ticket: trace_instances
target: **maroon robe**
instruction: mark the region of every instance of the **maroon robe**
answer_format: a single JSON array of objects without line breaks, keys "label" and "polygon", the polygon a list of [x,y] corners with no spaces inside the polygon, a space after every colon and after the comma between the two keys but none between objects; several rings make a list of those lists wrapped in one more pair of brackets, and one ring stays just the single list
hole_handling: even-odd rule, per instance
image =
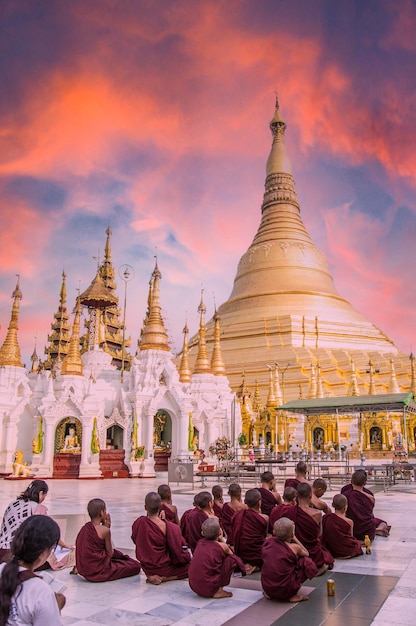
[{"label": "maroon robe", "polygon": [[331,570],[334,564],[334,560],[331,554],[327,549],[323,547],[320,535],[320,527],[312,516],[302,509],[300,506],[296,505],[291,509],[286,511],[286,517],[295,521],[295,535],[309,552],[310,556],[318,568],[327,563]]},{"label": "maroon robe", "polygon": [[136,547],[136,558],[139,560],[144,571],[147,576],[157,575],[163,577],[168,577],[175,576],[180,579],[188,577],[188,569],[191,556],[187,549],[183,550],[185,542],[180,529],[177,525],[169,521],[165,521],[166,527],[166,534],[150,519],[146,516],[141,516],[132,524],[132,539]]},{"label": "maroon robe", "polygon": [[213,510],[219,521],[221,526],[222,511],[222,507],[219,506],[215,500],[213,502]]},{"label": "maroon robe", "polygon": [[269,537],[264,544],[262,553],[263,559],[263,567],[261,573],[261,583],[264,591],[270,598],[283,601],[287,601],[298,592],[303,582],[316,576],[318,571],[317,567],[312,559],[308,557],[301,557],[295,554],[291,548],[283,541],[274,537]]},{"label": "maroon robe", "polygon": [[181,519],[181,530],[187,544],[194,553],[197,542],[202,538],[201,529],[202,523],[209,517],[204,511],[199,508],[195,507],[196,508],[185,511]]},{"label": "maroon robe", "polygon": [[262,547],[268,531],[268,521],[259,513],[251,509],[236,511],[232,521],[233,529],[232,529],[235,553],[246,563],[260,567],[262,566]]},{"label": "maroon robe", "polygon": [[301,481],[296,478],[290,478],[286,479],[284,484],[284,488],[288,487],[292,487],[296,489],[297,489],[297,485],[300,484]]},{"label": "maroon robe", "polygon": [[76,566],[79,574],[89,581],[94,582],[102,582],[111,581],[139,574],[140,570],[140,563],[119,551],[114,549],[113,558],[108,556],[105,549],[105,541],[98,536],[95,526],[92,522],[87,522],[81,529],[78,534],[76,540]]},{"label": "maroon robe", "polygon": [[222,527],[225,533],[227,538],[227,542],[229,545],[233,545],[232,523],[232,519],[235,513],[234,509],[230,505],[227,501],[223,506],[222,513],[221,521]]},{"label": "maroon robe", "polygon": [[165,512],[165,520],[170,521],[168,522],[176,523],[175,520],[175,516],[176,518],[174,511],[165,504],[163,503],[162,502],[160,510]]},{"label": "maroon robe", "polygon": [[334,513],[328,513],[323,516],[322,521],[323,529],[322,540],[324,545],[331,553],[336,558],[348,558],[362,555],[362,545],[355,537],[351,536],[351,528],[347,521]]},{"label": "maroon robe", "polygon": [[292,508],[297,506],[283,503],[281,504],[276,506],[272,511],[270,517],[270,526],[273,530],[274,523],[279,519],[283,517],[288,517],[288,515],[286,515],[287,511],[291,510]]},{"label": "maroon robe", "polygon": [[261,512],[265,515],[270,516],[272,510],[278,503],[273,493],[269,489],[262,487],[257,488],[261,495]]},{"label": "maroon robe", "polygon": [[226,555],[219,542],[213,540],[209,540],[202,538],[198,543],[189,568],[189,585],[194,592],[203,597],[212,597],[220,588],[229,584],[232,573],[237,569],[244,575],[246,574],[244,564],[238,556],[234,555]]},{"label": "maroon robe", "polygon": [[[363,493],[357,490],[354,490],[352,485],[345,485],[340,492],[347,497],[348,503],[348,507],[346,513],[347,517],[353,520],[354,524],[353,533],[356,538],[363,541],[367,534],[371,541],[374,539],[377,526],[384,521],[375,517],[373,513],[374,503]],[[373,495],[370,490],[363,488],[366,493]]]}]

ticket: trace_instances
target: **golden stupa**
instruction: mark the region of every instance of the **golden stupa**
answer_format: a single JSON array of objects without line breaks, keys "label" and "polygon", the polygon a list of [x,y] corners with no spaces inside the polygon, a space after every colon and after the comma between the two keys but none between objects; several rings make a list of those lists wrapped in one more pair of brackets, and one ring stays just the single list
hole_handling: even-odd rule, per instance
[{"label": "golden stupa", "polygon": [[[291,165],[284,142],[285,124],[276,99],[275,114],[270,124],[273,140],[266,166],[266,181],[259,228],[250,246],[240,259],[231,295],[219,308],[216,314],[221,320],[221,346],[227,375],[234,390],[238,389],[245,371],[245,383],[253,390],[257,380],[260,397],[265,403],[269,393],[269,367],[276,367],[283,401],[312,397],[322,397],[370,393],[370,380],[375,393],[387,393],[393,384],[400,392],[411,389],[411,367],[408,355],[401,354],[391,340],[378,328],[364,317],[337,291],[325,256],[314,244],[302,220]],[[206,327],[206,341],[209,352],[213,350],[215,325],[213,318]],[[189,346],[189,362],[192,369],[196,360],[198,339],[195,335]]]}]

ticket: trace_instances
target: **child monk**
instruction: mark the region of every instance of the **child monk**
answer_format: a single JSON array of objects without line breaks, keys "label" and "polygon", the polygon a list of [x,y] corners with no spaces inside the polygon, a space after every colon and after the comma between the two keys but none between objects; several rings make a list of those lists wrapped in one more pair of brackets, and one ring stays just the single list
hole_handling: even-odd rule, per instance
[{"label": "child monk", "polygon": [[296,489],[299,483],[304,482],[310,484],[306,477],[307,471],[307,465],[303,460],[297,463],[295,470],[295,478],[288,478],[285,482],[284,487],[290,486]]},{"label": "child monk", "polygon": [[240,558],[236,556],[228,545],[224,542],[218,520],[215,516],[205,520],[202,525],[202,533],[203,537],[197,544],[189,569],[189,584],[192,590],[200,596],[212,598],[227,598],[232,596],[232,593],[224,590],[223,587],[230,583],[231,576],[236,569],[244,575],[246,574],[244,564]]},{"label": "child monk", "polygon": [[286,512],[296,505],[297,501],[297,490],[293,487],[284,487],[283,496],[283,502],[272,509],[269,522],[269,526],[273,529],[276,521],[282,517],[286,516]]},{"label": "child monk", "polygon": [[375,499],[373,493],[365,487],[367,480],[367,474],[365,470],[360,468],[353,473],[351,479],[351,484],[346,485],[341,489],[341,493],[347,497],[348,503],[347,516],[354,521],[354,536],[362,542],[365,538],[367,534],[372,542],[376,534],[377,535],[388,537],[391,528],[385,521],[375,517],[373,511],[375,504]]},{"label": "child monk", "polygon": [[276,481],[274,476],[272,472],[266,471],[262,473],[260,478],[261,482],[261,487],[258,489],[261,495],[261,512],[269,517],[272,510],[276,505],[281,503],[281,497],[277,490],[276,485]]},{"label": "child monk", "polygon": [[222,527],[226,535],[227,543],[232,546],[233,545],[232,526],[232,518],[237,511],[247,509],[247,505],[242,500],[242,492],[241,487],[238,483],[233,483],[229,486],[228,493],[231,498],[229,502],[225,502],[223,506],[221,519]]},{"label": "child monk", "polygon": [[171,489],[169,485],[164,484],[158,486],[158,493],[161,498],[161,510],[160,508],[161,517],[165,519],[178,525],[179,527],[179,520],[177,508],[176,506],[172,504],[172,498]]},{"label": "child monk", "polygon": [[273,529],[273,537],[269,537],[265,542],[263,548],[263,566],[261,574],[261,582],[266,598],[284,601],[295,602],[308,600],[308,597],[299,593],[302,583],[307,579],[311,579],[317,575],[318,570],[314,562],[309,557],[309,553],[295,535],[295,526],[292,520],[283,517],[275,522]]},{"label": "child monk", "polygon": [[221,523],[222,512],[224,503],[223,498],[223,489],[221,485],[215,485],[212,487],[213,503],[213,510],[215,515],[217,516]]},{"label": "child monk", "polygon": [[140,563],[114,548],[111,539],[111,520],[110,515],[107,511],[105,501],[96,498],[89,501],[87,508],[91,521],[86,523],[80,530],[76,539],[76,569],[72,573],[78,573],[90,582],[102,582],[111,581],[139,574],[140,570]]},{"label": "child monk", "polygon": [[249,489],[245,495],[245,502],[248,508],[235,513],[232,520],[232,529],[235,553],[242,559],[247,566],[246,571],[250,574],[260,569],[262,565],[262,547],[268,531],[269,520],[268,516],[261,513],[261,496],[258,489]]},{"label": "child monk", "polygon": [[347,498],[341,494],[336,494],[333,499],[332,505],[335,511],[334,513],[330,512],[325,515],[322,520],[323,533],[322,538],[324,544],[335,558],[346,559],[362,555],[362,545],[360,541],[353,536],[353,521],[346,516],[348,504]]},{"label": "child monk", "polygon": [[325,480],[321,478],[316,478],[312,485],[312,491],[311,506],[319,510],[323,511],[323,513],[327,513],[331,512],[330,507],[321,499],[327,490],[327,484]]},{"label": "child monk", "polygon": [[147,582],[157,585],[168,581],[187,578],[189,564],[191,556],[186,546],[179,526],[165,519],[161,519],[159,515],[161,507],[161,496],[153,491],[145,496],[145,509],[148,515],[139,517],[132,525],[132,539],[136,547],[136,555],[147,577]]},{"label": "child monk", "polygon": [[195,508],[184,512],[184,513],[181,519],[181,530],[187,544],[192,551],[194,551],[198,542],[202,538],[201,531],[202,523],[209,517],[215,517],[213,510],[213,499],[211,493],[204,491],[195,495],[194,500]]}]

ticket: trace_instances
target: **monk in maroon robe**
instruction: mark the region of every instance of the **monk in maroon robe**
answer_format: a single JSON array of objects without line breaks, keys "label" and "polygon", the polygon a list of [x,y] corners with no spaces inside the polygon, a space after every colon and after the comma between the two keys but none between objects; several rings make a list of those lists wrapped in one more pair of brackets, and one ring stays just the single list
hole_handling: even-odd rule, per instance
[{"label": "monk in maroon robe", "polygon": [[246,510],[237,511],[232,519],[234,547],[235,552],[245,563],[250,565],[252,569],[246,573],[251,573],[261,568],[262,564],[262,547],[268,531],[269,520],[267,516],[261,513],[261,497],[258,489],[249,489],[245,495],[245,502],[248,507]]},{"label": "monk in maroon robe", "polygon": [[191,559],[190,553],[186,546],[179,527],[175,524],[159,517],[161,502],[159,494],[151,492],[146,495],[145,502],[145,508],[148,516],[141,516],[132,525],[132,539],[136,547],[136,557],[140,562],[149,582],[156,585],[166,581],[187,578],[189,563]]},{"label": "monk in maroon robe", "polygon": [[296,506],[297,500],[297,492],[295,488],[289,486],[284,488],[283,495],[283,502],[279,504],[273,508],[270,516],[269,525],[273,532],[274,525],[277,520],[283,517],[290,517],[286,515],[286,511],[292,507],[292,506]]},{"label": "monk in maroon robe", "polygon": [[188,546],[194,552],[195,549],[198,542],[202,537],[201,530],[202,523],[209,517],[214,517],[212,502],[213,499],[211,494],[207,491],[196,494],[194,500],[195,508],[184,512],[184,513],[181,519],[181,530]]},{"label": "monk in maroon robe", "polygon": [[341,489],[341,493],[347,497],[348,503],[348,507],[346,515],[354,522],[354,536],[362,542],[365,538],[367,534],[372,542],[376,534],[382,536],[389,536],[390,528],[385,521],[375,517],[373,511],[375,503],[375,499],[373,493],[365,487],[367,480],[367,472],[363,469],[358,469],[353,474],[351,478],[351,484],[346,485]]},{"label": "monk in maroon robe", "polygon": [[213,503],[213,511],[219,520],[221,528],[222,526],[221,521],[222,515],[222,511],[224,503],[223,498],[223,488],[219,485],[215,485],[212,487]]},{"label": "monk in maroon robe", "polygon": [[352,558],[363,554],[361,542],[353,536],[353,521],[345,515],[348,505],[347,498],[341,494],[336,494],[333,499],[332,506],[336,509],[334,513],[327,513],[322,519],[323,534],[322,535],[323,543],[335,558],[339,558],[343,559]]},{"label": "monk in maroon robe", "polygon": [[217,517],[212,518],[207,518],[202,525],[202,531],[203,537],[198,543],[189,568],[189,585],[194,592],[201,596],[211,598],[220,598],[231,597],[232,593],[224,590],[223,587],[229,584],[231,576],[235,570],[240,571],[244,576],[246,572],[244,564],[240,558],[236,556],[228,545],[223,541],[220,527]]},{"label": "monk in maroon robe", "polygon": [[284,487],[292,487],[296,489],[299,483],[304,482],[309,483],[306,477],[307,471],[307,465],[303,460],[297,463],[295,470],[295,478],[289,478],[285,480]]},{"label": "monk in maroon robe", "polygon": [[274,476],[271,472],[267,471],[262,473],[261,478],[261,487],[258,489],[261,495],[261,512],[269,517],[273,508],[282,501],[281,497],[276,488],[276,481]]},{"label": "monk in maroon robe", "polygon": [[232,519],[235,513],[240,510],[247,509],[247,505],[242,501],[241,494],[241,487],[238,483],[233,483],[229,486],[228,493],[230,497],[230,502],[225,502],[223,506],[221,520],[221,524],[226,536],[227,543],[232,546],[233,545],[232,524]]},{"label": "monk in maroon robe", "polygon": [[267,539],[264,544],[262,553],[263,559],[263,566],[261,574],[261,582],[266,598],[284,601],[295,602],[309,599],[308,597],[298,593],[303,582],[316,576],[319,571],[311,558],[307,550],[296,537],[294,533],[294,522],[284,517],[275,522],[273,530],[274,536]]},{"label": "monk in maroon robe", "polygon": [[158,486],[158,493],[161,498],[161,517],[169,521],[179,525],[179,519],[177,510],[176,506],[172,504],[172,499],[171,490],[169,485],[164,484]]},{"label": "monk in maroon robe", "polygon": [[287,517],[295,522],[295,533],[299,540],[306,548],[309,552],[309,555],[318,567],[318,575],[322,575],[327,569],[332,569],[334,564],[334,560],[331,554],[327,549],[323,547],[321,539],[321,521],[322,515],[321,511],[310,507],[312,492],[311,486],[307,483],[300,483],[297,488],[298,496],[298,505],[294,507],[286,512]]},{"label": "monk in maroon robe", "polygon": [[92,521],[86,523],[80,530],[76,539],[76,566],[72,573],[78,573],[87,580],[93,582],[102,582],[111,581],[139,574],[140,570],[140,563],[132,558],[113,548],[111,540],[111,519],[106,510],[105,502],[100,499],[93,499],[88,504],[88,512]]}]

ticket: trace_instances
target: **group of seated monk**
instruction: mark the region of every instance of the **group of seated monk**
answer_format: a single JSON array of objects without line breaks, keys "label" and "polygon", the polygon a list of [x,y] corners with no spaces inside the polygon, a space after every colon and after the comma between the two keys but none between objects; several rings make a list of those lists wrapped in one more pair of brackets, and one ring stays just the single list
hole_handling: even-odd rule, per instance
[{"label": "group of seated monk", "polygon": [[324,479],[317,479],[311,484],[302,473],[302,463],[297,466],[296,487],[288,479],[282,499],[277,491],[273,474],[265,471],[261,477],[261,487],[247,490],[243,502],[240,484],[232,483],[227,490],[231,500],[224,503],[222,486],[214,485],[212,492],[202,491],[195,495],[193,508],[185,511],[179,520],[177,508],[173,504],[169,485],[160,485],[157,492],[149,492],[145,499],[145,515],[139,517],[132,525],[132,539],[135,545],[136,560],[114,549],[111,540],[111,520],[103,500],[94,499],[89,502],[88,510],[91,520],[80,530],[76,542],[76,567],[73,571],[94,582],[113,580],[138,574],[142,568],[149,583],[157,585],[167,581],[188,578],[191,589],[198,595],[215,598],[229,597],[232,593],[223,589],[230,583],[233,572],[239,572],[244,575],[260,570],[263,589],[267,598],[297,602],[308,598],[298,592],[305,579],[322,574],[334,566],[334,558],[350,558],[362,554],[362,543],[366,534],[373,541],[375,534],[387,535],[390,529],[385,522],[373,516],[374,496],[365,486],[367,474],[361,468],[352,474],[351,485],[347,485],[332,500],[334,511],[321,499],[327,489]]}]

